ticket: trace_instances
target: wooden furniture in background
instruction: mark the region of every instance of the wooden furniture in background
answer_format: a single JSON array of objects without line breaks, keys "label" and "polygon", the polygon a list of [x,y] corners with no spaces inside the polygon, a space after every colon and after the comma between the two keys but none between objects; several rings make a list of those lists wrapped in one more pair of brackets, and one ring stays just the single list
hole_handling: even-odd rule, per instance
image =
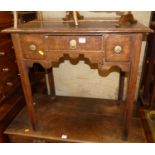
[{"label": "wooden furniture in background", "polygon": [[[41,64],[44,68],[48,69],[53,67],[55,63],[59,63],[60,58],[64,57],[64,55],[68,55],[72,59],[78,59],[80,55],[89,60],[91,64],[96,64],[98,69],[102,72],[109,70],[112,67],[116,66],[120,68],[122,72],[127,72],[129,77],[128,78],[128,82],[127,97],[125,103],[124,114],[123,118],[124,120],[124,124],[122,128],[125,138],[127,138],[129,131],[132,116],[136,85],[138,69],[139,58],[141,49],[142,37],[143,33],[147,33],[152,31],[150,29],[138,23],[132,26],[116,27],[117,21],[113,20],[109,21],[85,21],[84,22],[80,21],[78,28],[74,26],[74,22],[59,22],[37,21],[27,23],[21,25],[17,28],[12,28],[2,31],[6,33],[11,33],[16,53],[17,61],[19,69],[21,76],[22,85],[27,105],[32,126],[33,130],[39,131],[41,127],[38,123],[39,118],[36,118],[35,108],[31,88],[28,72],[30,67],[37,63]],[[55,102],[52,99],[51,102]]]},{"label": "wooden furniture in background", "polygon": [[[142,79],[140,89],[140,96],[142,103],[143,104],[145,108],[150,109],[155,109],[155,33],[150,33],[148,36],[147,43],[146,54],[144,62],[143,67]],[[150,23],[150,28],[154,30],[155,30],[155,12],[152,12],[152,15]]]},{"label": "wooden furniture in background", "polygon": [[[0,33],[0,73],[1,77],[0,82],[0,142],[8,142],[9,140],[7,136],[3,134],[4,131],[9,124],[12,120],[22,108],[24,106],[25,102],[20,82],[20,74],[19,74],[15,56],[14,52],[14,48],[12,42],[10,34],[8,34]],[[11,26],[13,26],[14,22],[13,21],[13,13],[9,11],[4,11],[6,12],[0,12],[0,31],[5,28],[7,28]],[[18,23],[24,23],[37,18],[37,13],[35,12],[20,12],[18,18]],[[31,77],[33,77],[30,83],[34,83],[34,71],[31,72]],[[35,77],[35,84],[38,80],[37,77],[36,79]]]},{"label": "wooden furniture in background", "polygon": [[[22,95],[22,91],[20,83],[20,78],[17,65],[13,46],[10,35],[6,34],[0,33],[0,81],[0,142],[4,142],[8,141],[7,137],[3,134],[4,131],[11,121],[21,109],[24,104],[24,100]],[[0,12],[0,31],[5,28],[7,28],[11,26],[13,26],[13,17],[12,12],[7,11],[5,12]]]},{"label": "wooden furniture in background", "polygon": [[66,11],[66,17],[63,18],[64,21],[73,20],[74,20],[76,26],[78,26],[79,25],[78,20],[80,20],[84,19],[84,17],[80,15],[81,14],[77,11]]},{"label": "wooden furniture in background", "polygon": [[[119,27],[128,25],[132,25],[137,23],[137,20],[135,20],[133,15],[131,11],[127,11],[127,13],[125,12],[121,12],[115,11],[117,15],[120,15],[119,21],[116,26]],[[66,17],[62,19],[65,21],[74,20],[75,26],[78,26],[79,24],[78,20],[82,20],[84,19],[83,15],[82,17],[78,11],[66,11]],[[100,11],[94,11],[94,12],[98,13],[96,12],[102,12]]]}]

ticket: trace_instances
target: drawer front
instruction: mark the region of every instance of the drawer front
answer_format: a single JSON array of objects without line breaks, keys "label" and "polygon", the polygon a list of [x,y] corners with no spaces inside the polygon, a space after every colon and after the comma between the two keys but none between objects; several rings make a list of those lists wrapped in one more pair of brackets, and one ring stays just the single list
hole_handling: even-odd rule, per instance
[{"label": "drawer front", "polygon": [[0,62],[0,69],[1,79],[6,79],[7,77],[18,73],[18,70],[17,65],[15,60],[10,60],[12,61],[6,60],[4,58],[4,60]]},{"label": "drawer front", "polygon": [[45,36],[46,42],[46,49],[49,50],[92,50],[90,51],[96,50],[94,51],[98,50],[101,50],[102,46],[102,36]]},{"label": "drawer front", "polygon": [[3,91],[5,92],[3,92],[5,96],[7,96],[11,94],[16,91],[20,84],[20,79],[18,75],[17,74],[13,76],[11,76],[4,81],[3,82]]},{"label": "drawer front", "polygon": [[11,42],[7,42],[5,43],[0,45],[0,62],[5,59],[10,59],[8,60],[12,59],[11,60],[15,59],[15,56],[12,43]]},{"label": "drawer front", "polygon": [[131,35],[109,35],[105,40],[104,46],[105,48],[105,55],[106,61],[112,61],[117,62],[122,61],[126,62],[130,60],[131,51],[131,47],[132,37]]},{"label": "drawer front", "polygon": [[45,58],[45,54],[46,54],[44,51],[44,39],[42,35],[35,35],[35,34],[33,35],[29,34],[31,35],[25,34],[26,35],[22,34],[24,35],[20,35],[21,48],[23,53],[23,57],[27,59],[43,59]]}]

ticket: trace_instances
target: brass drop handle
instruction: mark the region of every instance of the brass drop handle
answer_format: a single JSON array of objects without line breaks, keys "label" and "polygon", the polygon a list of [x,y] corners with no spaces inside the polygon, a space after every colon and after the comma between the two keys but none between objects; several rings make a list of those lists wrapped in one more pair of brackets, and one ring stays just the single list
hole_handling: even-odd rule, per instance
[{"label": "brass drop handle", "polygon": [[31,51],[35,51],[37,47],[36,46],[35,44],[30,44],[29,47],[30,52]]},{"label": "brass drop handle", "polygon": [[114,47],[114,51],[116,54],[120,54],[122,50],[122,47],[118,45]]},{"label": "brass drop handle", "polygon": [[7,72],[9,71],[9,68],[3,68],[2,71]]},{"label": "brass drop handle", "polygon": [[69,43],[70,45],[70,49],[76,49],[77,44],[76,40],[73,39],[69,41],[71,42]]},{"label": "brass drop handle", "polygon": [[6,85],[9,86],[13,86],[13,83],[11,82],[6,82]]},{"label": "brass drop handle", "polygon": [[43,56],[45,54],[43,50],[39,50],[38,53]]},{"label": "brass drop handle", "polygon": [[5,52],[0,52],[0,56],[4,56],[5,54]]}]

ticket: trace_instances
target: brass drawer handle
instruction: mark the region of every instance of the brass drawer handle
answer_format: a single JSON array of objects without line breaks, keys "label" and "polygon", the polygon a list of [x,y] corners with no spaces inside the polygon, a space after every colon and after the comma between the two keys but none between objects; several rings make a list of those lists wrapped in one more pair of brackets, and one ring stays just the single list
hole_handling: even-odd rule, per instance
[{"label": "brass drawer handle", "polygon": [[9,71],[9,68],[3,68],[2,71],[7,72]]},{"label": "brass drawer handle", "polygon": [[122,47],[118,45],[114,47],[114,51],[116,54],[120,54],[122,50]]},{"label": "brass drawer handle", "polygon": [[40,50],[39,49],[38,53],[43,56],[45,54],[44,51]]},{"label": "brass drawer handle", "polygon": [[[30,44],[29,46],[29,50],[32,52],[36,51],[37,47],[35,44]],[[38,54],[39,54],[43,56],[44,55],[44,51],[40,50],[39,49]]]},{"label": "brass drawer handle", "polygon": [[5,54],[5,52],[0,52],[0,56],[4,56]]},{"label": "brass drawer handle", "polygon": [[35,51],[37,47],[36,46],[35,44],[30,44],[29,47],[30,52],[31,51]]},{"label": "brass drawer handle", "polygon": [[6,82],[6,85],[9,86],[13,86],[13,83],[11,82]]},{"label": "brass drawer handle", "polygon": [[69,42],[70,46],[70,49],[76,49],[77,44],[76,40],[72,39],[74,40],[70,40],[70,44]]}]

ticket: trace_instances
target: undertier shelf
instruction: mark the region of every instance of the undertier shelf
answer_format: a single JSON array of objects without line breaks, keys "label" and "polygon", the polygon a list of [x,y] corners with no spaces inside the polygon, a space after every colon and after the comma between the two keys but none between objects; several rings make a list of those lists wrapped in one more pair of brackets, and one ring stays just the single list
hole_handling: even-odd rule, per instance
[{"label": "undertier shelf", "polygon": [[7,135],[16,137],[15,136],[19,137],[21,136],[26,137],[30,137],[34,139],[41,139],[47,142],[107,142],[146,142],[144,133],[140,119],[136,117],[132,119],[132,124],[129,136],[127,141],[122,140],[123,118],[123,109],[124,105],[123,103],[119,104],[113,100],[95,99],[89,98],[67,97],[57,96],[54,101],[50,96],[46,96],[41,94],[35,94],[34,97],[35,105],[34,105],[37,117],[38,125],[38,130],[36,131],[32,130],[27,111],[26,106],[13,121],[5,132]]}]

